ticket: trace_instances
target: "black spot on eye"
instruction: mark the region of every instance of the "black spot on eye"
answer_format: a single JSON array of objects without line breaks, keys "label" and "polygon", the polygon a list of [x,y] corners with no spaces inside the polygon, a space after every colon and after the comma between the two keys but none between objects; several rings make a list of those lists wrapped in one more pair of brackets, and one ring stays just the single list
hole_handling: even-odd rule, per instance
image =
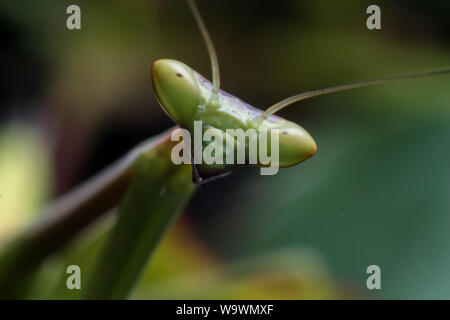
[{"label": "black spot on eye", "polygon": [[184,76],[180,73],[176,73],[176,76],[181,77],[182,77]]}]

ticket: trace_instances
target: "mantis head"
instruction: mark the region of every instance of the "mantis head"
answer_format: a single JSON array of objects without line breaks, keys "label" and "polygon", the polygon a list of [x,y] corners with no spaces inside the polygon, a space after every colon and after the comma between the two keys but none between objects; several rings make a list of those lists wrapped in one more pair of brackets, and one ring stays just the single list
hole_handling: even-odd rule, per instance
[{"label": "mantis head", "polygon": [[[158,101],[163,109],[174,122],[181,127],[189,130],[193,134],[194,120],[201,120],[204,127],[214,128],[223,133],[228,129],[234,128],[249,129],[275,129],[279,129],[279,158],[276,165],[280,167],[288,167],[299,163],[313,156],[317,149],[314,139],[301,126],[277,116],[269,116],[261,118],[263,111],[252,107],[237,98],[219,90],[214,100],[214,85],[188,66],[181,62],[169,59],[162,59],[154,62],[152,69],[153,88]],[[201,175],[210,177],[233,169],[234,166],[226,165],[220,166],[198,165]]]}]

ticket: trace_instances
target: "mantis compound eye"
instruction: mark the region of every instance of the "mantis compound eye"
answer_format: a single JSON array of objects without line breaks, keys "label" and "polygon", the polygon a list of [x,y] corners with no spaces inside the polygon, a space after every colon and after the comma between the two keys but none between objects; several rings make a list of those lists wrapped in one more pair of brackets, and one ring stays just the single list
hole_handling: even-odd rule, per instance
[{"label": "mantis compound eye", "polygon": [[198,84],[192,69],[183,63],[172,59],[162,59],[154,62],[152,68],[152,79],[154,91],[157,99],[163,109],[176,124],[183,126],[187,123],[191,122],[196,114],[200,99],[199,89]]},{"label": "mantis compound eye", "polygon": [[317,147],[316,143],[310,134],[300,126],[290,121],[287,121],[279,127],[279,167],[290,167],[306,160],[313,156],[317,151]]}]

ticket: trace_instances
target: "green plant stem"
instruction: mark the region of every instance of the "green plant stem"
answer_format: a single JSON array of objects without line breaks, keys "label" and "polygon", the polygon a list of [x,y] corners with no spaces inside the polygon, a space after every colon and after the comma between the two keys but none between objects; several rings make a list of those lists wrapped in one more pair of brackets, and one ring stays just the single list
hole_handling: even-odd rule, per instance
[{"label": "green plant stem", "polygon": [[148,154],[141,155],[134,164],[132,181],[119,208],[117,220],[91,277],[85,295],[85,299],[121,299],[126,298],[141,274],[149,258],[170,224],[174,220],[190,198],[195,190],[195,186],[192,182],[192,167],[188,165],[175,166],[170,159],[170,147],[164,145]]},{"label": "green plant stem", "polygon": [[150,154],[159,146],[166,146],[170,144],[170,137],[173,127],[167,131],[142,143],[133,149],[123,158],[67,195],[53,203],[43,214],[42,220],[10,243],[0,254],[0,299],[17,299],[26,297],[27,288],[43,260],[60,248],[88,225],[117,205],[122,198],[126,191],[133,173],[132,166],[136,159],[142,154]]}]

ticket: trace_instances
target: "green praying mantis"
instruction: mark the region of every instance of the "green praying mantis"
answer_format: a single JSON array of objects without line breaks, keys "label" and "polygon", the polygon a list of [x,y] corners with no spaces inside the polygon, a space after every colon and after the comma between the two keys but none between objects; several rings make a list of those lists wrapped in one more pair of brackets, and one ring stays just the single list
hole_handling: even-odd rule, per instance
[{"label": "green praying mantis", "polygon": [[[264,111],[253,107],[220,89],[220,78],[218,58],[207,29],[193,0],[186,1],[194,17],[207,48],[212,68],[212,83],[184,63],[170,59],[161,59],[153,63],[151,75],[155,96],[162,108],[177,126],[156,137],[149,139],[133,149],[122,159],[70,193],[55,202],[46,210],[44,219],[14,241],[0,256],[0,297],[11,298],[24,297],[30,280],[22,274],[31,274],[46,257],[64,244],[86,226],[118,205],[117,219],[102,253],[92,271],[87,285],[81,296],[88,299],[103,298],[126,298],[138,278],[146,262],[167,228],[188,201],[199,185],[227,174],[237,168],[237,164],[212,165],[208,164],[187,164],[175,165],[171,160],[171,152],[176,143],[171,138],[173,131],[183,128],[194,135],[194,121],[201,121],[205,127],[224,132],[228,129],[254,129],[257,133],[264,129],[276,129],[283,133],[279,137],[279,167],[291,167],[308,159],[316,153],[317,147],[313,137],[299,125],[275,115],[279,110],[302,100],[326,94],[398,80],[417,78],[450,73],[450,69],[403,76],[397,76],[348,84],[301,93],[287,98],[271,106]],[[264,165],[258,160],[256,165]]]}]

